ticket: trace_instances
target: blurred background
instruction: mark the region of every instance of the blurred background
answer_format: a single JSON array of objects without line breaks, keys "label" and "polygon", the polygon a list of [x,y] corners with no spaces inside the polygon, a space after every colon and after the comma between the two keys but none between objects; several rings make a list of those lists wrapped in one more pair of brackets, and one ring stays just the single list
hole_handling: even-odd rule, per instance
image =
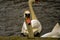
[{"label": "blurred background", "polygon": [[[29,0],[0,0],[0,36],[21,36],[20,33],[24,20],[23,15],[25,9],[29,9],[27,1]],[[33,7],[36,15],[39,21],[41,22],[43,30],[41,31],[40,36],[46,33],[51,31],[54,27],[57,22],[59,22],[60,24],[60,0],[40,0],[39,4],[33,4]]]}]

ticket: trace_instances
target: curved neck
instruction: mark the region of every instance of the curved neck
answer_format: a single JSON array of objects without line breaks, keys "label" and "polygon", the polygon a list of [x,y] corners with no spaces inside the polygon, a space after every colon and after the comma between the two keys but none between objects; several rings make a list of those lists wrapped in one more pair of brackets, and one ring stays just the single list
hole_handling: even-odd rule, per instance
[{"label": "curved neck", "polygon": [[27,3],[29,4],[30,12],[31,12],[31,16],[32,20],[35,19],[37,19],[36,14],[35,16],[34,11],[32,6],[32,2]]}]

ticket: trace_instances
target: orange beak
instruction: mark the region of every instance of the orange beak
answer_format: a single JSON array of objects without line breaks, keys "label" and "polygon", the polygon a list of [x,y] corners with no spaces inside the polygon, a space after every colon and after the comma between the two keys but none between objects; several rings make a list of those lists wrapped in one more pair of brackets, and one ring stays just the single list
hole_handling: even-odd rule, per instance
[{"label": "orange beak", "polygon": [[32,19],[28,18],[27,17],[26,22],[29,26],[31,24],[31,20]]}]

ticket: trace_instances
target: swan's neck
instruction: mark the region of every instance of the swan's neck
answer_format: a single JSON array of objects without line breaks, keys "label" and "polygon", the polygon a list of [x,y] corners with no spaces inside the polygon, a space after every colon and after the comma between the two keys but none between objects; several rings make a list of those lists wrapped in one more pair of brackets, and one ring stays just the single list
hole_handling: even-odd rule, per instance
[{"label": "swan's neck", "polygon": [[29,4],[30,12],[31,12],[31,16],[32,20],[37,19],[37,18],[32,7],[32,2],[27,3]]}]

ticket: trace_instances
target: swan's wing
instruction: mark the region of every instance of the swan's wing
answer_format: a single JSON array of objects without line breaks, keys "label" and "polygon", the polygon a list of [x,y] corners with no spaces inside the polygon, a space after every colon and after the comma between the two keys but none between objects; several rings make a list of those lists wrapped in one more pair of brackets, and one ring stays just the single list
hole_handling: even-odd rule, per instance
[{"label": "swan's wing", "polygon": [[59,38],[60,36],[58,32],[51,32],[47,33],[41,36],[42,37],[48,37]]},{"label": "swan's wing", "polygon": [[41,23],[37,20],[32,20],[31,23],[33,28],[37,28],[41,27]]},{"label": "swan's wing", "polygon": [[52,32],[47,33],[41,36],[42,37],[57,37],[55,38],[59,37],[60,33],[60,26],[58,22],[53,29]]},{"label": "swan's wing", "polygon": [[48,33],[47,33],[41,36],[42,37],[50,37],[51,36],[51,32],[50,32]]},{"label": "swan's wing", "polygon": [[21,33],[25,33],[27,30],[26,23],[24,21],[22,28]]},{"label": "swan's wing", "polygon": [[41,36],[42,37],[54,37],[58,36],[58,33],[52,32],[48,32],[50,33],[47,33]]},{"label": "swan's wing", "polygon": [[60,33],[60,26],[58,22],[53,29],[52,32],[58,32],[59,31]]},{"label": "swan's wing", "polygon": [[32,22],[33,32],[39,32],[40,33],[42,29],[41,23],[37,20],[33,20],[32,19],[31,24]]}]

